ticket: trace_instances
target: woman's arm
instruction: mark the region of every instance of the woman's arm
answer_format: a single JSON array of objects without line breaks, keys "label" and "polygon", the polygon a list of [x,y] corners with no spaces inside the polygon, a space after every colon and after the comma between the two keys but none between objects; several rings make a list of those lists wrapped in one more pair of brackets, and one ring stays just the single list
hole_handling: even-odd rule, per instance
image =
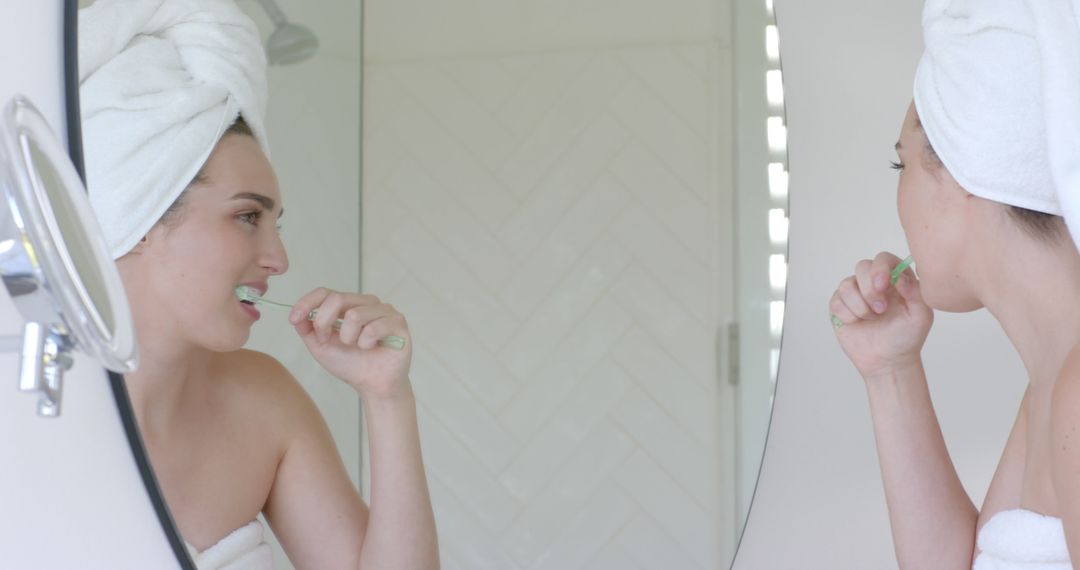
[{"label": "woman's arm", "polygon": [[436,531],[421,454],[417,422],[416,404],[410,388],[406,394],[391,398],[367,398],[362,402],[369,434],[371,483],[371,514],[360,565],[363,570],[401,569],[434,570],[439,567]]},{"label": "woman's arm", "polygon": [[266,379],[276,392],[274,400],[281,403],[274,410],[275,426],[284,438],[283,451],[263,513],[295,568],[299,570],[316,569],[358,569],[369,522],[369,511],[349,477],[327,425],[313,401],[290,373],[279,365],[275,374]]},{"label": "woman's arm", "polygon": [[914,361],[911,365],[866,378],[866,382],[897,559],[901,568],[970,569],[972,562],[978,511],[961,484],[945,445],[930,397],[922,361]]},{"label": "woman's arm", "polygon": [[891,271],[900,264],[900,258],[884,251],[872,260],[863,260],[856,264],[855,274],[842,280],[829,302],[838,341],[863,378],[868,392],[896,553],[901,568],[969,569],[974,548],[977,511],[961,486],[947,451],[931,401],[920,353],[933,322],[933,311],[922,299],[919,282],[909,267],[892,283]]},{"label": "woman's arm", "polygon": [[[370,512],[349,478],[325,421],[303,388],[290,376],[278,381],[281,401],[289,402],[287,411],[281,419],[290,434],[264,512],[273,530],[297,569],[434,570],[439,567],[435,527],[420,452],[415,403],[410,394],[392,401],[368,399],[363,402],[371,450],[372,502]],[[289,375],[282,367],[280,373]]]},{"label": "woman's arm", "polygon": [[[289,319],[311,354],[328,372],[355,388],[363,403],[371,450],[372,495],[370,512],[350,485],[347,493],[341,484],[343,471],[336,453],[329,457],[325,425],[311,420],[305,423],[322,425],[322,431],[298,430],[311,435],[291,444],[279,468],[282,488],[274,490],[268,513],[286,522],[295,537],[283,540],[293,557],[293,544],[304,560],[303,568],[360,568],[364,570],[438,570],[439,564],[435,524],[421,456],[415,400],[408,374],[412,355],[412,342],[404,316],[390,305],[373,296],[316,289],[295,303]],[[327,530],[337,542],[324,541],[308,524],[325,529],[320,517],[341,528]],[[402,348],[380,343],[391,335],[405,341]],[[332,556],[318,550],[324,542],[334,549]],[[318,311],[313,321],[307,317],[313,311]],[[352,538],[352,543],[339,542]]]},{"label": "woman's arm", "polygon": [[1068,550],[1072,561],[1080,561],[1080,347],[1075,347],[1067,357],[1053,391],[1051,405],[1052,478],[1060,516],[1063,522]]}]

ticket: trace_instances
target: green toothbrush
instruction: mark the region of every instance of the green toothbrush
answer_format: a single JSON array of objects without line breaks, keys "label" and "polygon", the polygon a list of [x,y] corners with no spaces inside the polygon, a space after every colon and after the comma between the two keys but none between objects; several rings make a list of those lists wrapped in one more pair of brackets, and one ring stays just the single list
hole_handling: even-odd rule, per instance
[{"label": "green toothbrush", "polygon": [[905,259],[892,270],[890,276],[890,284],[895,285],[901,275],[913,262],[913,257],[909,255],[906,259]]},{"label": "green toothbrush", "polygon": [[[240,285],[233,290],[235,295],[239,300],[249,302],[253,304],[263,303],[291,309],[292,305],[276,302],[259,296],[258,291],[251,287]],[[405,345],[405,338],[398,336],[391,335],[379,340],[377,344],[399,351],[403,349]],[[338,329],[342,326],[343,320],[339,318],[334,323],[333,328]],[[317,314],[317,310],[311,310],[308,315],[308,320],[313,320]]]}]

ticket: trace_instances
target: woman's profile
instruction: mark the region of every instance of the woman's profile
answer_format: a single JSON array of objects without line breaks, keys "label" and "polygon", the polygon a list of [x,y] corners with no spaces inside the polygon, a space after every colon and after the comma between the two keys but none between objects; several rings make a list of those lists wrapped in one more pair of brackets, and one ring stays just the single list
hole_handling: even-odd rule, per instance
[{"label": "woman's profile", "polygon": [[[902,568],[1071,568],[1070,557],[1080,560],[1080,252],[1080,184],[1080,36],[1077,5],[1069,0],[1039,0],[1014,2],[929,0],[922,15],[926,47],[915,78],[914,100],[904,118],[897,147],[897,211],[919,274],[905,270],[893,284],[889,278],[900,257],[887,252],[858,262],[853,275],[843,279],[828,303],[839,343],[864,379],[869,399],[897,559]],[[968,312],[985,307],[997,319],[1024,363],[1029,383],[983,505],[977,508],[962,486],[946,448],[931,401],[920,353],[933,321],[933,311]],[[971,406],[979,405],[976,383],[994,379],[938,378],[937,382],[972,382]]]},{"label": "woman's profile", "polygon": [[[296,568],[368,568],[435,569],[439,567],[434,520],[420,451],[415,400],[408,376],[413,346],[404,315],[371,295],[316,288],[294,302],[288,321],[307,350],[329,373],[355,389],[363,404],[371,452],[371,506],[367,505],[349,479],[322,415],[294,377],[270,355],[243,349],[260,310],[236,297],[237,287],[265,295],[273,278],[288,271],[288,258],[277,227],[286,202],[271,165],[265,128],[266,62],[256,28],[231,0],[100,0],[80,12],[80,94],[90,199],[120,272],[131,307],[139,351],[139,368],[125,377],[143,440],[173,516],[199,568],[270,568],[273,560],[256,516],[263,513]],[[378,342],[390,335],[406,340],[400,351]]]}]

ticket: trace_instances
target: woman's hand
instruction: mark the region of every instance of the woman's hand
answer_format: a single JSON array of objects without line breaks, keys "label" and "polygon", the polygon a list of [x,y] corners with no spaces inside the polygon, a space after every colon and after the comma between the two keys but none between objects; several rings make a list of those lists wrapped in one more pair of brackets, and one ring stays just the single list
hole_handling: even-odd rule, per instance
[{"label": "woman's hand", "polygon": [[872,260],[862,260],[856,264],[855,274],[844,279],[830,299],[829,311],[844,324],[834,329],[842,348],[865,379],[917,361],[933,321],[933,310],[922,301],[919,282],[910,268],[903,272],[895,285],[890,284],[890,273],[901,261],[897,256],[882,251]]},{"label": "woman's hand", "polygon": [[[391,305],[381,302],[376,296],[339,292],[320,287],[307,294],[294,304],[289,319],[312,355],[329,373],[351,385],[367,398],[390,398],[411,394],[408,376],[411,359],[411,340],[405,317]],[[405,346],[401,351],[380,345],[379,340],[391,335],[405,339]],[[333,327],[338,318],[344,320],[339,331]],[[317,311],[314,321],[309,321],[307,317],[311,310]]]}]

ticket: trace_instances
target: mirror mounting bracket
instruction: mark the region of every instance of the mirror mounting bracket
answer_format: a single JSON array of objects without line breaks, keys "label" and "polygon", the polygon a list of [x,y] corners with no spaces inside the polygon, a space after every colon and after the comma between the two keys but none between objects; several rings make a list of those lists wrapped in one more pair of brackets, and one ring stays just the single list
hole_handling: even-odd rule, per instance
[{"label": "mirror mounting bracket", "polygon": [[40,394],[37,412],[40,417],[59,417],[64,373],[72,367],[74,362],[71,352],[74,346],[70,338],[55,327],[50,327],[38,322],[26,322],[22,335],[0,336],[0,353],[18,352],[20,356],[19,371],[19,391]]},{"label": "mirror mounting bracket", "polygon": [[136,365],[135,342],[130,313],[119,276],[92,211],[81,178],[43,116],[25,97],[17,96],[0,112],[0,281],[25,320],[22,335],[0,336],[0,352],[19,352],[19,390],[39,394],[37,412],[40,417],[59,417],[64,375],[73,365],[73,349],[99,361],[107,368],[120,373],[131,371]]}]

